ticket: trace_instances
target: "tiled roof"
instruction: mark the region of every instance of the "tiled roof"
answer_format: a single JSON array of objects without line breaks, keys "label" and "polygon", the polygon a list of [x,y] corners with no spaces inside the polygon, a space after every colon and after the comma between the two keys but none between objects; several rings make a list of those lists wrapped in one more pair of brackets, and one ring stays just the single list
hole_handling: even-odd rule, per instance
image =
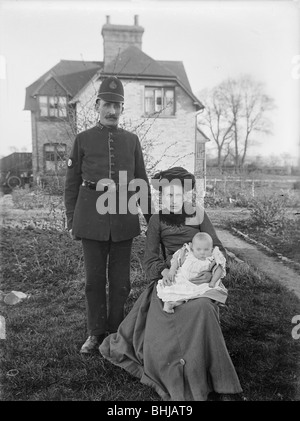
[{"label": "tiled roof", "polygon": [[157,61],[153,59],[138,48],[134,46],[130,46],[109,63],[104,65],[104,75],[113,74],[124,77],[147,78],[155,78],[172,79],[178,82],[192,98],[197,105],[198,110],[204,107],[199,100],[193,94],[187,77],[183,63],[180,61]]},{"label": "tiled roof", "polygon": [[130,46],[118,55],[109,63],[105,64],[104,69],[104,73],[106,74],[127,75],[147,77],[147,76],[158,77],[175,77],[174,73],[173,73],[165,67],[140,50],[140,49],[134,46]]},{"label": "tiled roof", "polygon": [[179,61],[158,61],[161,65],[167,68],[179,78],[185,87],[191,91],[191,87],[186,73],[185,70],[183,62]]},{"label": "tiled roof", "polygon": [[28,87],[26,89],[25,110],[35,110],[36,106],[36,101],[33,96],[49,77],[53,76],[72,97],[89,82],[92,77],[103,67],[103,63],[94,61],[80,61],[62,60],[36,81]]},{"label": "tiled roof", "polygon": [[37,106],[37,102],[34,96],[49,78],[53,77],[67,92],[75,100],[74,96],[99,72],[102,71],[104,76],[113,74],[133,79],[136,78],[148,78],[169,80],[173,80],[181,86],[193,100],[197,108],[203,108],[202,104],[193,94],[187,77],[183,63],[180,61],[156,61],[135,46],[130,46],[109,63],[105,64],[103,69],[103,62],[90,61],[88,62],[80,61],[62,60],[32,84],[26,88],[25,110],[35,110]]}]

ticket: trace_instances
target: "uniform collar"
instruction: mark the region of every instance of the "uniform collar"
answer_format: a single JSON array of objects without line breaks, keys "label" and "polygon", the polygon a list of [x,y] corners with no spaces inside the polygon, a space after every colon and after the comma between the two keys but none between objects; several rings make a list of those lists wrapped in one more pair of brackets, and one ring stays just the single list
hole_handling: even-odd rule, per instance
[{"label": "uniform collar", "polygon": [[118,126],[110,127],[108,127],[104,125],[99,121],[96,124],[96,126],[101,130],[106,129],[110,131],[115,131],[120,130]]}]

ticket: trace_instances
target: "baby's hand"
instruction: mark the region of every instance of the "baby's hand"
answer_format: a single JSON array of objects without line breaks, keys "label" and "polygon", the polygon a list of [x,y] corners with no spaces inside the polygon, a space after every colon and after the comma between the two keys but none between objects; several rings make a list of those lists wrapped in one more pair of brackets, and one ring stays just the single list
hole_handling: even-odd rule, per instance
[{"label": "baby's hand", "polygon": [[180,252],[179,261],[179,265],[182,266],[185,260],[186,251],[183,247]]},{"label": "baby's hand", "polygon": [[209,282],[209,286],[210,288],[214,288],[216,284],[216,282],[211,282],[213,281]]},{"label": "baby's hand", "polygon": [[168,273],[167,276],[168,281],[172,282],[171,283],[171,284],[175,282],[175,280],[176,270],[172,270],[172,268],[171,268]]}]

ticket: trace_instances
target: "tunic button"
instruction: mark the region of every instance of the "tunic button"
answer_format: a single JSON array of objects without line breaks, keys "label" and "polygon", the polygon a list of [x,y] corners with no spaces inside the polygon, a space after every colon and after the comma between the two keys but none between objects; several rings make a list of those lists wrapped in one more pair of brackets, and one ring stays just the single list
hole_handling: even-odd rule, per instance
[{"label": "tunic button", "polygon": [[115,171],[111,171],[111,174],[115,174]]},{"label": "tunic button", "polygon": [[113,154],[110,155],[112,159],[113,158],[116,156]]},{"label": "tunic button", "polygon": [[113,166],[116,164],[113,162],[110,163],[112,167]]},{"label": "tunic button", "polygon": [[180,359],[180,363],[183,365],[185,365],[185,360],[184,359]]}]

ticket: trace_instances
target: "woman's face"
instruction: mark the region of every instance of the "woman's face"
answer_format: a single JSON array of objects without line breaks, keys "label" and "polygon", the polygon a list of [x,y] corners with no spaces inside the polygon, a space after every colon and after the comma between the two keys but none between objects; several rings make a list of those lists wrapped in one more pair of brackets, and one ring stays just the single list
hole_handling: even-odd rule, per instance
[{"label": "woman's face", "polygon": [[182,209],[184,201],[184,197],[183,188],[179,185],[171,185],[163,187],[162,194],[162,202],[163,206],[173,213],[179,213]]}]

